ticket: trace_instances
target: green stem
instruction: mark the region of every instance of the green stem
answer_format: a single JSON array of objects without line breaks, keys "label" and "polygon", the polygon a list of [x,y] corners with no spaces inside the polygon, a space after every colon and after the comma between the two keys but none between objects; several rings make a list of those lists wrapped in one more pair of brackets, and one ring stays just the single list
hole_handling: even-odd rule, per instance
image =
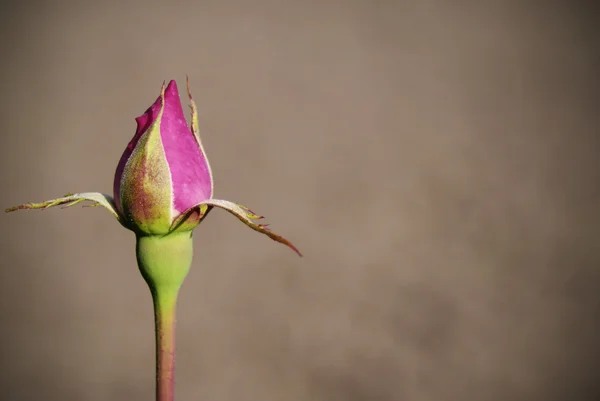
[{"label": "green stem", "polygon": [[151,291],[154,306],[156,349],[156,401],[174,401],[175,337],[175,322],[177,297],[181,286],[190,268],[193,254],[191,232],[184,232],[161,236],[138,236],[136,249],[138,264],[141,272]]}]

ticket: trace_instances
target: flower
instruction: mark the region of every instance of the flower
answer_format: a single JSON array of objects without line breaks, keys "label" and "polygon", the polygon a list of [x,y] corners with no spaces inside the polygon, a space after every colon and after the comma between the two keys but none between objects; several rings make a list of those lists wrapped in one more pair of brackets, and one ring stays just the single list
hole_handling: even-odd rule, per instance
[{"label": "flower", "polygon": [[117,167],[114,180],[114,199],[117,210],[132,230],[154,235],[164,235],[174,230],[185,230],[195,227],[205,213],[192,213],[183,218],[179,227],[174,228],[170,227],[175,220],[200,203],[212,199],[213,183],[210,166],[203,150],[197,127],[197,112],[190,94],[190,101],[192,105],[192,126],[188,128],[180,100],[176,82],[172,80],[166,88],[162,87],[161,94],[145,113],[136,119],[137,125],[136,133],[125,150]]},{"label": "flower", "polygon": [[192,232],[214,207],[221,208],[231,213],[248,226],[291,248],[301,256],[300,252],[291,242],[269,230],[266,225],[255,222],[262,218],[244,206],[225,200],[213,199],[213,179],[210,167],[199,137],[197,109],[187,85],[192,115],[191,127],[187,126],[175,81],[171,81],[167,87],[163,84],[160,95],[144,114],[136,119],[137,129],[118,163],[114,180],[114,197],[96,192],[71,194],[44,202],[23,204],[6,209],[6,213],[21,209],[44,209],[59,205],[71,206],[86,201],[92,202],[92,206],[104,206],[124,227],[136,233],[136,256],[139,269],[151,292],[154,308],[156,349],[156,401],[174,401],[175,323],[176,306],[179,290],[188,273],[192,262],[193,252]]},{"label": "flower", "polygon": [[176,83],[173,79],[166,88],[163,82],[160,95],[144,114],[136,118],[137,129],[118,163],[114,180],[114,197],[100,193],[76,193],[39,203],[28,203],[6,209],[6,213],[21,209],[43,209],[60,205],[67,207],[86,201],[92,201],[91,206],[103,206],[126,228],[133,231],[139,236],[162,236],[177,232],[191,231],[202,221],[213,208],[221,208],[231,213],[249,227],[289,247],[301,256],[297,248],[289,241],[269,230],[266,225],[255,221],[263,218],[244,206],[225,200],[213,199],[213,179],[211,169],[200,139],[197,109],[186,81],[191,111],[191,126],[187,126]]}]

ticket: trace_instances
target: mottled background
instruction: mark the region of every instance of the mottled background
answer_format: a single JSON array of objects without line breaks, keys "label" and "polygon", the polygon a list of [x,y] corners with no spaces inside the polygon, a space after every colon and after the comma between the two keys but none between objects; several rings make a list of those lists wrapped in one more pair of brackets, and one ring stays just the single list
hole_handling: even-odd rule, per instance
[{"label": "mottled background", "polygon": [[[3,207],[86,190],[111,192],[115,165],[135,129],[134,118],[155,100],[163,80],[189,78],[200,109],[202,136],[214,169],[217,197],[243,202],[268,218],[274,230],[292,239],[305,254],[304,258],[254,232],[216,209],[195,233],[195,263],[182,291],[179,308],[177,384],[178,400],[235,401],[474,401],[593,400],[600,391],[600,282],[599,53],[592,2],[459,1],[347,1],[39,2],[4,3],[1,18],[2,79],[0,198]],[[0,215],[2,237],[0,395],[2,400],[140,401],[153,399],[154,343],[150,295],[135,265],[134,238],[101,209],[76,208]]]}]

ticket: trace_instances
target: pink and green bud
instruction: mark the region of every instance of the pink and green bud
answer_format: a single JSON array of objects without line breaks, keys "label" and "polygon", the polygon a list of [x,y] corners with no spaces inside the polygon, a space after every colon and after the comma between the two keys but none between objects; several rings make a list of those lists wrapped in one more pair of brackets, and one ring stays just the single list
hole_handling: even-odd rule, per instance
[{"label": "pink and green bud", "polygon": [[154,103],[146,112],[136,119],[137,127],[135,134],[122,155],[116,170],[113,188],[114,197],[105,194],[93,192],[77,193],[39,203],[28,203],[9,208],[7,212],[22,209],[43,209],[60,205],[70,206],[89,200],[93,206],[102,206],[109,210],[123,226],[133,231],[139,236],[163,235],[193,230],[213,208],[221,208],[231,213],[252,229],[268,236],[272,239],[288,246],[300,255],[299,251],[291,242],[269,230],[266,225],[255,221],[263,218],[241,204],[213,198],[213,179],[209,163],[200,140],[197,109],[187,84],[191,112],[191,125],[187,125],[175,80],[171,81],[165,89],[164,83],[160,95]]},{"label": "pink and green bud", "polygon": [[[114,183],[114,199],[117,210],[123,217],[126,225],[134,231],[151,235],[163,235],[172,231],[172,223],[183,214],[198,204],[211,199],[213,190],[213,181],[210,167],[204,152],[194,123],[197,119],[197,112],[192,99],[192,127],[187,125],[180,99],[176,82],[172,80],[165,89],[164,84],[158,99],[140,117],[136,118],[137,130],[124,152],[117,167]],[[176,230],[191,229],[198,225],[204,213],[191,213]]]}]

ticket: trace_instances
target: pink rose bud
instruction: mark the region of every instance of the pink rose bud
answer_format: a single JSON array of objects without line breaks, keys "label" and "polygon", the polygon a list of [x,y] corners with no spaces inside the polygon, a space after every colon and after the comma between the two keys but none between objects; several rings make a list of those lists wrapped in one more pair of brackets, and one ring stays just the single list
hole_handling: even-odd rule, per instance
[{"label": "pink rose bud", "polygon": [[175,232],[192,231],[214,207],[227,210],[249,227],[268,236],[272,239],[288,246],[300,255],[298,249],[286,239],[270,231],[265,225],[253,221],[263,219],[244,206],[225,200],[213,199],[213,179],[210,167],[199,136],[197,108],[187,87],[192,115],[191,127],[187,125],[175,80],[171,81],[165,89],[164,83],[160,95],[144,114],[137,118],[137,128],[134,136],[123,153],[116,170],[113,187],[114,197],[96,192],[77,193],[39,203],[28,203],[6,209],[7,212],[22,209],[43,209],[60,205],[71,206],[89,200],[93,206],[104,206],[125,227],[135,232],[139,236],[162,236]]},{"label": "pink rose bud", "polygon": [[[136,133],[123,153],[117,168],[114,181],[114,200],[118,211],[132,230],[152,235],[160,235],[169,233],[173,222],[189,209],[202,202],[211,199],[213,188],[211,170],[200,141],[199,135],[187,125],[180,99],[176,82],[172,80],[165,89],[163,84],[161,94],[142,116],[136,118],[137,124]],[[195,213],[188,217],[178,229],[190,229],[199,224],[202,215]],[[196,109],[192,107],[192,121],[197,120]]]}]

